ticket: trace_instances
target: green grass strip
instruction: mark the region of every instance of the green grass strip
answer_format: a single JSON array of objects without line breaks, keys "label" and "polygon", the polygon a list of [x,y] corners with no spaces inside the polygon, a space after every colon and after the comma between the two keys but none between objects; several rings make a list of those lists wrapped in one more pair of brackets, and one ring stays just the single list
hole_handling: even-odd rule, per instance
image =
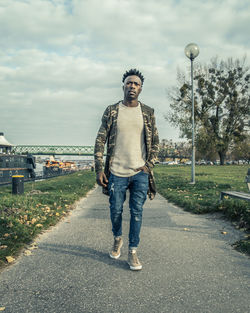
[{"label": "green grass strip", "polygon": [[12,195],[10,187],[0,187],[0,267],[6,264],[9,256],[14,257],[18,255],[23,247],[30,243],[39,233],[55,224],[72,209],[74,202],[85,196],[89,190],[93,188],[95,184],[95,176],[93,172],[89,171],[82,171],[76,173],[47,180],[29,183],[25,183],[25,193],[22,195]]},{"label": "green grass strip", "polygon": [[[248,201],[226,198],[221,202],[219,201],[220,197],[220,192],[224,190],[230,190],[248,192],[245,179],[249,165],[217,166],[196,166],[196,182],[194,185],[190,184],[191,178],[191,166],[164,166],[160,165],[155,167],[154,171],[156,179],[157,190],[162,196],[186,210],[197,214],[217,212],[219,211],[224,213],[227,218],[233,221],[237,221],[239,226],[247,231],[250,229],[250,209]],[[249,239],[247,239],[243,242],[238,242],[237,246],[238,250],[246,252],[250,254],[250,248]]]}]

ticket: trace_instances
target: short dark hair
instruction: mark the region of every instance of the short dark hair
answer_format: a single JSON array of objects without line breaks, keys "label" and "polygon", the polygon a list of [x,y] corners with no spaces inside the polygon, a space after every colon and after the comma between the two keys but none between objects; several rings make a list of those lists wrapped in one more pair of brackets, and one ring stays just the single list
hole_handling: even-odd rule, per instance
[{"label": "short dark hair", "polygon": [[123,76],[122,82],[124,83],[125,79],[129,76],[130,76],[134,75],[139,77],[142,83],[143,86],[144,79],[143,75],[136,69],[129,69],[131,70],[127,71],[126,72]]}]

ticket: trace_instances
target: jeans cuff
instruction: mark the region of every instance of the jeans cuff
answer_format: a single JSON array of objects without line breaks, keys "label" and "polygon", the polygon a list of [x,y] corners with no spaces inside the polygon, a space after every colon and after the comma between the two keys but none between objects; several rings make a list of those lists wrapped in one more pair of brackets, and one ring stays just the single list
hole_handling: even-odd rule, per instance
[{"label": "jeans cuff", "polygon": [[129,245],[129,251],[136,250],[137,250],[137,247],[130,247]]}]

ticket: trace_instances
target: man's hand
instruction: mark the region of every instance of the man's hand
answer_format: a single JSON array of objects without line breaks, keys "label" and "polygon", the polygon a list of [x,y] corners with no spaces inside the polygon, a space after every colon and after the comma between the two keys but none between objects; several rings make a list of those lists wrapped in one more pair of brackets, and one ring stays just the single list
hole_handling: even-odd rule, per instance
[{"label": "man's hand", "polygon": [[133,171],[142,171],[146,173],[150,173],[149,172],[148,168],[144,165],[144,166],[138,168]]},{"label": "man's hand", "polygon": [[108,181],[108,180],[104,172],[99,172],[101,173],[97,174],[96,179],[97,184],[104,187],[107,187]]}]

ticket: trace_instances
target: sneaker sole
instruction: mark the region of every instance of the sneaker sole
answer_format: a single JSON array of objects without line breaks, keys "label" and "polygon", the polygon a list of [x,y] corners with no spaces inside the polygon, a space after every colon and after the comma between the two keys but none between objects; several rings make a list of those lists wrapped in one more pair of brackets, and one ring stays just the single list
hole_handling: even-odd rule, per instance
[{"label": "sneaker sole", "polygon": [[129,265],[131,270],[136,271],[143,269],[142,268],[142,266],[136,266],[138,267],[131,266]]},{"label": "sneaker sole", "polygon": [[114,256],[111,254],[108,255],[113,259],[117,259],[121,256],[121,252],[118,256]]}]

